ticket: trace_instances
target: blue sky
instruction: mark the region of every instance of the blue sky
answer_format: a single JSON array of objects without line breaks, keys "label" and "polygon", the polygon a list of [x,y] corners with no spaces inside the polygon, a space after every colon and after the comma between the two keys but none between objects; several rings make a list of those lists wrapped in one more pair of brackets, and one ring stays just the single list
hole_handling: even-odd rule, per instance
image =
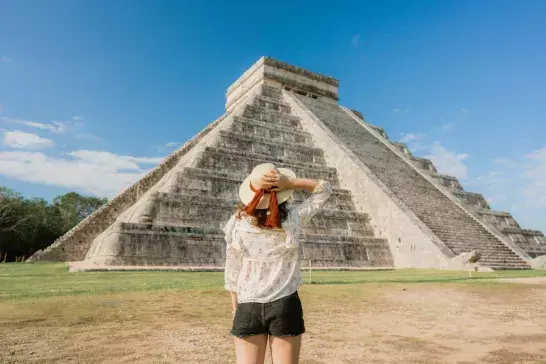
[{"label": "blue sky", "polygon": [[110,197],[140,177],[173,150],[223,113],[226,88],[260,56],[266,55],[340,79],[341,104],[361,111],[368,122],[384,127],[391,139],[407,142],[416,155],[432,158],[442,172],[458,176],[467,190],[484,193],[494,209],[511,211],[524,227],[546,229],[546,143],[546,29],[544,1],[328,1],[227,2],[167,1],[44,1],[4,0],[0,4],[0,184],[16,189],[27,196],[50,198],[71,190]]}]

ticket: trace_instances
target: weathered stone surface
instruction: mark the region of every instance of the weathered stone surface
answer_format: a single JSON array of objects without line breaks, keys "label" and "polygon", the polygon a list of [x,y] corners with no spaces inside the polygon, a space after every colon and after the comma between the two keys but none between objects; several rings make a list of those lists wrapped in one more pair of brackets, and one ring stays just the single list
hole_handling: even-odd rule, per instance
[{"label": "weathered stone surface", "polygon": [[542,270],[546,270],[546,255],[542,255],[531,260],[530,263],[531,267],[534,269]]},{"label": "weathered stone surface", "polygon": [[481,254],[477,251],[473,250],[473,251],[461,253],[452,259],[451,262],[455,264],[459,264],[464,265],[478,262],[481,257]]}]

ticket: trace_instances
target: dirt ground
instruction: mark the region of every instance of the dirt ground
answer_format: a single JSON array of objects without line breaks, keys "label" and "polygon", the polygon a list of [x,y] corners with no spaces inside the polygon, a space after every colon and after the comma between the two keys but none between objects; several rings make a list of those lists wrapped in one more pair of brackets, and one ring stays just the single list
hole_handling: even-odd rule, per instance
[{"label": "dirt ground", "polygon": [[[304,336],[301,363],[307,364],[354,363],[408,363],[417,364],[448,363],[467,364],[474,363],[517,364],[546,363],[546,285],[538,284],[451,283],[437,284],[365,284],[303,285],[300,294],[304,307],[307,332]],[[9,300],[0,303],[0,363],[211,363],[235,363],[230,330],[229,296],[221,289],[172,292],[146,292],[17,300]]]}]

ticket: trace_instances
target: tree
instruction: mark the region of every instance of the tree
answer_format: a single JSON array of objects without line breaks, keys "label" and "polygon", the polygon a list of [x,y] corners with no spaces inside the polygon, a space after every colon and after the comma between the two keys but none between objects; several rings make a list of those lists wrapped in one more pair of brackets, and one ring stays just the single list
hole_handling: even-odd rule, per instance
[{"label": "tree", "polygon": [[106,198],[89,197],[82,196],[74,191],[61,196],[56,197],[53,201],[53,205],[58,208],[63,222],[63,229],[67,231],[76,225],[80,221],[92,213],[108,201]]},{"label": "tree", "polygon": [[29,216],[23,213],[24,207],[23,209],[24,199],[19,194],[12,190],[4,187],[0,187],[0,234],[5,233],[12,233],[16,235],[22,235],[29,220]]},{"label": "tree", "polygon": [[86,197],[73,192],[57,197],[50,203],[43,199],[26,199],[11,189],[0,187],[0,262],[7,253],[7,261],[13,261],[17,257],[28,257],[38,250],[45,248],[87,216],[104,204],[108,200],[94,197]]}]

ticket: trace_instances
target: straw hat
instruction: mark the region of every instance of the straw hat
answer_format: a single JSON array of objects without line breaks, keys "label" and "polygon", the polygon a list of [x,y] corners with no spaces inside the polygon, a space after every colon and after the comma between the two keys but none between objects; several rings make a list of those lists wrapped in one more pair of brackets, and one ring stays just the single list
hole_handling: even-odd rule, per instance
[{"label": "straw hat", "polygon": [[[239,196],[243,204],[248,205],[253,199],[255,195],[255,191],[252,190],[251,186],[258,186],[261,182],[263,175],[274,169],[278,169],[281,174],[293,178],[297,177],[292,170],[285,168],[276,168],[274,164],[270,163],[263,163],[255,167],[249,176],[246,177],[239,189]],[[288,200],[294,190],[290,189],[281,190],[279,189],[274,189],[277,193],[278,205]],[[261,199],[256,209],[268,209],[270,194],[266,193]]]}]

